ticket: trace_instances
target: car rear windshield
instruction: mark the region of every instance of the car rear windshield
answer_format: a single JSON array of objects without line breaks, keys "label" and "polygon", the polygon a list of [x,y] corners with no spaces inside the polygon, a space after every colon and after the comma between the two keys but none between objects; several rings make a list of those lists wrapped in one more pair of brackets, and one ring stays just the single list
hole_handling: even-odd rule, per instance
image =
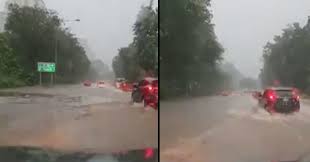
[{"label": "car rear windshield", "polygon": [[293,93],[292,94],[292,90],[278,90],[276,91],[277,95],[277,96],[282,97],[292,97]]}]

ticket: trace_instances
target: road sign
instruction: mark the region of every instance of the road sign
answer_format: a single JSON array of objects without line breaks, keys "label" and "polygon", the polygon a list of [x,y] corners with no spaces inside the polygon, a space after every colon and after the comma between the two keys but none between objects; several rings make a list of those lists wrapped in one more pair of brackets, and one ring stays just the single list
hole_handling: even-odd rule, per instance
[{"label": "road sign", "polygon": [[56,67],[55,63],[45,62],[38,62],[37,67],[38,72],[54,73],[56,72]]}]

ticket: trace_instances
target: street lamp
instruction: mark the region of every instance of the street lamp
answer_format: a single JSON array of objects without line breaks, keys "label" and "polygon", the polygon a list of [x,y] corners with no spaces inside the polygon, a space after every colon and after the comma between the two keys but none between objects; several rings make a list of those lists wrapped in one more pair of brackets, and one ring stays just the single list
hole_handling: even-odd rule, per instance
[{"label": "street lamp", "polygon": [[82,20],[78,19],[73,19],[75,20],[64,20],[64,22],[80,22]]},{"label": "street lamp", "polygon": [[[55,64],[56,68],[55,75],[55,84],[56,82],[56,77],[57,69],[58,55],[58,43],[57,34],[56,32],[55,41]],[[73,20],[64,20],[64,22],[80,22],[80,19],[75,19]],[[68,28],[65,28],[66,31]]]}]

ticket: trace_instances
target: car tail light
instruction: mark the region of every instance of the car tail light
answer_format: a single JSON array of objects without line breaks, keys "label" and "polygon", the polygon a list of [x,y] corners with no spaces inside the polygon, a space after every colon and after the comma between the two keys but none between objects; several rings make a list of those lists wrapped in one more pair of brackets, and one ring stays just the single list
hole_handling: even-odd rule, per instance
[{"label": "car tail light", "polygon": [[277,97],[274,91],[270,91],[267,96],[270,101],[275,101]]},{"label": "car tail light", "polygon": [[293,98],[296,98],[294,99],[299,100],[300,99],[300,95],[299,97],[297,89],[294,89],[292,92]]},{"label": "car tail light", "polygon": [[269,97],[270,100],[274,100],[275,98],[276,97],[272,94],[270,94]]},{"label": "car tail light", "polygon": [[154,150],[152,148],[148,148],[146,149],[145,150],[144,157],[145,159],[149,159],[153,158],[154,154]]},{"label": "car tail light", "polygon": [[148,87],[147,85],[147,89],[149,92],[153,92],[154,87],[150,85]]}]

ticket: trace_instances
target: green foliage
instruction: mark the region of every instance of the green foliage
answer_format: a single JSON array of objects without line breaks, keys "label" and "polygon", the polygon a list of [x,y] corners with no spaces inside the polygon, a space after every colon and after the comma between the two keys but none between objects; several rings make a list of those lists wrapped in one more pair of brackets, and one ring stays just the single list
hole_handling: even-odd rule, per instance
[{"label": "green foliage", "polygon": [[153,10],[151,5],[146,7],[142,7],[138,15],[136,23],[134,25],[134,32],[135,36],[133,42],[127,47],[119,49],[118,55],[114,57],[112,66],[116,77],[121,77],[131,81],[135,81],[144,75],[143,74],[142,71],[149,73],[156,76],[158,75],[158,14],[158,10]]},{"label": "green foliage", "polygon": [[284,29],[281,36],[275,36],[273,43],[268,42],[264,48],[263,58],[264,64],[263,68],[260,75],[263,85],[268,86],[273,85],[274,80],[278,80],[282,86],[294,86],[302,90],[309,88],[310,64],[309,60],[310,58],[309,52],[310,50],[310,28],[309,24],[302,29],[297,22],[296,24],[290,25]]},{"label": "green foliage", "polygon": [[136,57],[136,49],[131,45],[128,47],[119,49],[119,54],[114,59],[112,65],[117,78],[118,77],[125,78],[130,81],[135,81],[139,78],[140,74],[140,68],[137,62]]},{"label": "green foliage", "polygon": [[14,53],[12,48],[9,47],[8,39],[7,38],[5,34],[1,33],[0,36],[0,88],[7,88],[12,87],[21,86],[25,85],[25,82],[21,81],[20,76],[21,78],[21,69],[17,62],[15,53]]},{"label": "green foliage", "polygon": [[[191,95],[198,92],[202,95],[211,93],[217,89],[220,84],[221,79],[223,78],[216,66],[221,59],[223,49],[217,41],[211,21],[212,16],[209,11],[210,1],[208,0],[170,0],[161,2],[160,13],[160,69],[161,97],[170,96],[170,94],[162,94],[167,91],[175,91],[176,93],[171,94]],[[196,88],[192,88],[194,84]]]},{"label": "green foliage", "polygon": [[70,33],[61,27],[62,21],[55,12],[49,11],[44,9],[28,7],[23,7],[21,8],[16,5],[11,5],[9,8],[8,18],[5,27],[10,45],[10,46],[14,51],[16,61],[20,67],[21,75],[22,79],[28,84],[36,84],[38,83],[37,62],[56,62],[56,57],[55,53],[57,52],[57,81],[62,81],[73,82],[78,81],[84,77],[88,72],[90,64],[84,50],[80,45],[77,39]]},{"label": "green foliage", "polygon": [[142,7],[142,8],[138,16],[137,22],[135,23],[134,28],[135,37],[134,40],[134,45],[136,48],[136,54],[135,58],[137,58],[138,64],[146,71],[151,71],[155,72],[156,71],[158,56],[158,14],[157,12],[153,10],[151,6],[147,6],[149,7]]},{"label": "green foliage", "polygon": [[6,75],[13,75],[18,76],[20,73],[19,69],[21,68],[18,65],[15,54],[13,52],[12,48],[9,47],[8,40],[5,34],[1,33],[3,34],[0,34],[0,73]]}]

